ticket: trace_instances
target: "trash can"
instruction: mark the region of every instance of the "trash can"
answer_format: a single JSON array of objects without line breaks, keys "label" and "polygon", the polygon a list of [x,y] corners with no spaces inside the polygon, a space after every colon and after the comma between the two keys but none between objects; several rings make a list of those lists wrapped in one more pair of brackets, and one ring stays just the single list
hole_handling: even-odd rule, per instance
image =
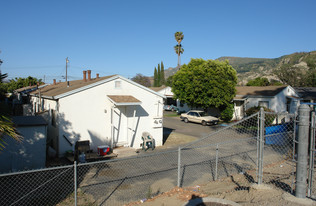
[{"label": "trash can", "polygon": [[101,145],[103,146],[98,146],[97,148],[99,157],[100,156],[104,156],[108,154],[110,150],[110,147],[107,145]]}]

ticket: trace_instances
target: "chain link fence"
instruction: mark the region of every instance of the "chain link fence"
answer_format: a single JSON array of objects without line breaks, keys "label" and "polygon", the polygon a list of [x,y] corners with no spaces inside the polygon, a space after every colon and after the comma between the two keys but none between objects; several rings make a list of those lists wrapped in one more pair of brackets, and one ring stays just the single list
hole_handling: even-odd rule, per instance
[{"label": "chain link fence", "polygon": [[295,149],[294,145],[296,132],[295,117],[287,114],[257,113],[238,122],[234,123],[198,140],[176,150],[161,152],[121,159],[117,159],[51,168],[42,170],[30,171],[0,175],[1,195],[0,205],[122,205],[132,202],[150,198],[168,191],[176,186],[185,187],[195,187],[206,183],[223,179],[228,179],[235,184],[234,190],[248,190],[252,184],[260,182],[274,186],[286,191],[291,192],[293,188],[295,165]]}]

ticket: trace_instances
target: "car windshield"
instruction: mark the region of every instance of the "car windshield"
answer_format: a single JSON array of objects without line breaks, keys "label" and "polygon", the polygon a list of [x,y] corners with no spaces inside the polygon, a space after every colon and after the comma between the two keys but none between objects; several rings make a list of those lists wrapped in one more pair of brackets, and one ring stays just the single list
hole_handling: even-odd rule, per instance
[{"label": "car windshield", "polygon": [[199,112],[199,114],[201,117],[206,116],[205,112]]}]

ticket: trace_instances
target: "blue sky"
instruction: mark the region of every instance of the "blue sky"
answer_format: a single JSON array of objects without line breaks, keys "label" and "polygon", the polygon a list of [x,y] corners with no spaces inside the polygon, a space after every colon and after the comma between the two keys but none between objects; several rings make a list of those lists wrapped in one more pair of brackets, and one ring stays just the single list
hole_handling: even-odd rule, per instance
[{"label": "blue sky", "polygon": [[51,84],[54,78],[61,80],[65,73],[65,58],[69,57],[68,79],[72,80],[82,78],[82,70],[91,69],[93,78],[97,72],[102,76],[117,74],[130,78],[139,73],[148,76],[152,76],[156,66],[163,60],[166,69],[177,65],[177,56],[173,48],[176,44],[174,37],[175,31],[183,31],[184,39],[182,43],[184,50],[181,60],[182,64],[188,63],[192,58],[214,59],[224,56],[275,58],[295,52],[316,50],[316,11],[316,1],[312,0],[246,1],[227,0],[220,1],[204,0],[184,1],[161,0],[157,1],[139,0],[96,0],[86,1],[76,0],[35,1],[1,0],[0,15],[0,58],[4,61],[0,68],[3,73],[8,73],[9,78],[33,76],[42,79]]}]

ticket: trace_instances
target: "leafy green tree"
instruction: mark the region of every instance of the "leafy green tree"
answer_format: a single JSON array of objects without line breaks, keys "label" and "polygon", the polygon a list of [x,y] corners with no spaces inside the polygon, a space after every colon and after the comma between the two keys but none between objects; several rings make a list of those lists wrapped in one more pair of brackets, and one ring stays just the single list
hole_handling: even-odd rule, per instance
[{"label": "leafy green tree", "polygon": [[160,74],[161,81],[161,85],[165,85],[165,80],[164,69],[164,65],[162,61],[161,62],[161,76]]},{"label": "leafy green tree", "polygon": [[248,82],[246,85],[247,86],[269,86],[270,84],[269,80],[266,78],[258,77],[254,79],[249,81]]},{"label": "leafy green tree", "polygon": [[161,75],[160,64],[158,64],[157,77],[157,86],[160,87],[161,85]]},{"label": "leafy green tree", "polygon": [[37,85],[37,83],[41,84],[43,83],[41,79],[38,79],[30,76],[26,78],[17,78],[10,80],[7,84],[6,82],[7,92],[12,92],[17,89],[25,87],[32,85]]},{"label": "leafy green tree", "polygon": [[175,40],[176,40],[178,44],[175,46],[174,47],[175,51],[178,56],[178,66],[179,68],[181,64],[180,59],[180,55],[183,54],[184,50],[182,47],[181,43],[184,37],[183,32],[176,32],[175,35]]},{"label": "leafy green tree", "polygon": [[214,60],[192,59],[188,64],[184,64],[181,68],[173,77],[172,90],[174,94],[174,98],[186,103],[194,107],[200,107],[205,109],[211,107],[215,107],[224,110],[232,101],[235,95],[236,91],[235,87],[237,83],[237,79],[236,72],[230,64],[226,61],[222,62]]},{"label": "leafy green tree", "polygon": [[157,87],[158,85],[158,76],[157,69],[155,66],[154,75],[154,85],[152,86]]},{"label": "leafy green tree", "polygon": [[139,73],[137,74],[136,75],[136,76],[131,79],[131,80],[140,84],[146,87],[150,87],[151,85],[149,77],[147,77]]},{"label": "leafy green tree", "polygon": [[166,81],[165,84],[167,86],[168,86],[172,87],[173,79],[173,75],[171,76],[169,76]]},{"label": "leafy green tree", "polygon": [[[315,72],[316,70],[312,68],[307,69],[303,67],[299,67],[287,64],[283,64],[279,69],[275,70],[275,73],[281,81],[285,84],[292,85],[290,86],[297,87],[312,87],[316,85]],[[312,65],[313,66],[311,62],[310,65]]]}]

